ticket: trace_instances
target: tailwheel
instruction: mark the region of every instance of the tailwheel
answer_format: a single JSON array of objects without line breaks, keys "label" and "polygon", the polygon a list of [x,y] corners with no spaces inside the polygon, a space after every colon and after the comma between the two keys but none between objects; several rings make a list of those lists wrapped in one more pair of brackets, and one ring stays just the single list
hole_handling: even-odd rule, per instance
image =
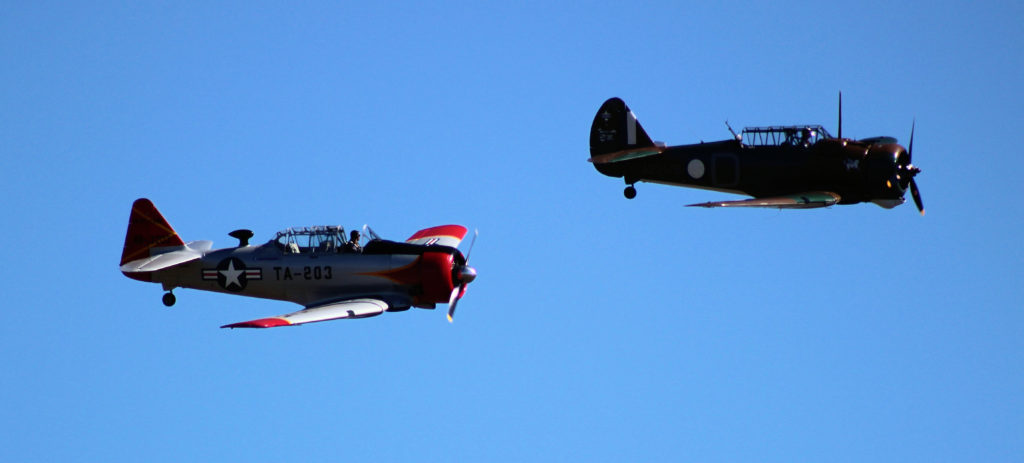
[{"label": "tailwheel", "polygon": [[163,295],[162,300],[163,304],[168,307],[170,307],[174,305],[176,301],[176,297],[171,292],[167,292],[167,293]]},{"label": "tailwheel", "polygon": [[637,193],[636,188],[632,185],[630,185],[625,188],[623,193],[626,198],[628,199],[632,199],[636,197]]}]

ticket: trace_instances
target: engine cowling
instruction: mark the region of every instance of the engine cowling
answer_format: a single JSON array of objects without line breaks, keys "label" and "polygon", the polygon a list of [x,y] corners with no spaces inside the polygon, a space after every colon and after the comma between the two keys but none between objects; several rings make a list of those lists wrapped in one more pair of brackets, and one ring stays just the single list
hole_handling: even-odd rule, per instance
[{"label": "engine cowling", "polygon": [[876,144],[870,146],[861,166],[864,174],[865,189],[871,198],[879,200],[900,200],[900,204],[912,176],[909,171],[910,167],[910,159],[906,149],[895,143],[889,144]]},{"label": "engine cowling", "polygon": [[452,253],[438,252],[424,252],[420,258],[419,267],[422,290],[420,297],[424,303],[442,303],[447,302],[454,287],[452,276],[454,257]]}]

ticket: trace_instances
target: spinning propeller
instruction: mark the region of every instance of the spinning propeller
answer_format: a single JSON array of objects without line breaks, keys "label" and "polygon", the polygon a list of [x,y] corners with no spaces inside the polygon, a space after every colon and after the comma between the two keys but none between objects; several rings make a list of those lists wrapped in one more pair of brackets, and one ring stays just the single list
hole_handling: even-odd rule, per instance
[{"label": "spinning propeller", "polygon": [[[905,191],[909,188],[910,192],[915,204],[921,215],[925,213],[919,189],[914,178],[917,174],[921,172],[921,169],[911,164],[914,133],[916,124],[914,120],[912,127],[910,138],[905,157],[900,157],[897,161],[895,178],[901,190]],[[839,91],[838,112],[838,133],[837,138],[842,139],[842,93]]]},{"label": "spinning propeller", "polygon": [[906,158],[898,163],[897,168],[896,178],[901,188],[905,190],[909,187],[914,202],[921,215],[925,213],[919,189],[914,178],[922,170],[911,164],[914,132],[916,120],[912,125],[910,140],[908,145]]},{"label": "spinning propeller", "polygon": [[449,322],[453,322],[453,317],[459,300],[464,296],[468,283],[472,282],[477,276],[476,270],[468,265],[470,255],[479,232],[475,229],[473,238],[466,254],[464,263],[453,266],[452,272],[453,282],[457,282],[458,286],[454,287],[449,299],[449,306],[447,316]]}]

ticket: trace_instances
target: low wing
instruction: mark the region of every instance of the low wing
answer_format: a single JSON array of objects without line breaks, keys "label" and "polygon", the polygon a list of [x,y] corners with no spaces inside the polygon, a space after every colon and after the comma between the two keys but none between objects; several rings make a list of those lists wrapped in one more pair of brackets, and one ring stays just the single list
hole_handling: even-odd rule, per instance
[{"label": "low wing", "polygon": [[443,225],[420,230],[405,241],[408,243],[422,245],[430,245],[434,244],[453,247],[457,247],[468,232],[467,228],[460,225]]},{"label": "low wing", "polygon": [[368,298],[361,298],[311,306],[299,311],[284,315],[224,325],[220,328],[269,328],[281,326],[301,325],[307,323],[349,318],[366,318],[381,314],[390,306],[383,300]]},{"label": "low wing", "polygon": [[714,202],[710,202],[687,205],[690,207],[754,207],[788,209],[803,209],[827,207],[834,205],[841,199],[838,194],[830,192],[808,192],[798,194],[773,197],[754,198],[745,200]]}]

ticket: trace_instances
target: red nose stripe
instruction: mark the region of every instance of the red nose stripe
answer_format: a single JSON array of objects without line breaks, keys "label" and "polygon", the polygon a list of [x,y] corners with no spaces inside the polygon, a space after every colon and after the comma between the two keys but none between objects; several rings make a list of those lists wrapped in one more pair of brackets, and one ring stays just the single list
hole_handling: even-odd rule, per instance
[{"label": "red nose stripe", "polygon": [[459,225],[443,225],[420,230],[413,235],[406,241],[410,241],[422,238],[429,237],[447,236],[462,240],[465,236],[468,230],[464,227]]}]

